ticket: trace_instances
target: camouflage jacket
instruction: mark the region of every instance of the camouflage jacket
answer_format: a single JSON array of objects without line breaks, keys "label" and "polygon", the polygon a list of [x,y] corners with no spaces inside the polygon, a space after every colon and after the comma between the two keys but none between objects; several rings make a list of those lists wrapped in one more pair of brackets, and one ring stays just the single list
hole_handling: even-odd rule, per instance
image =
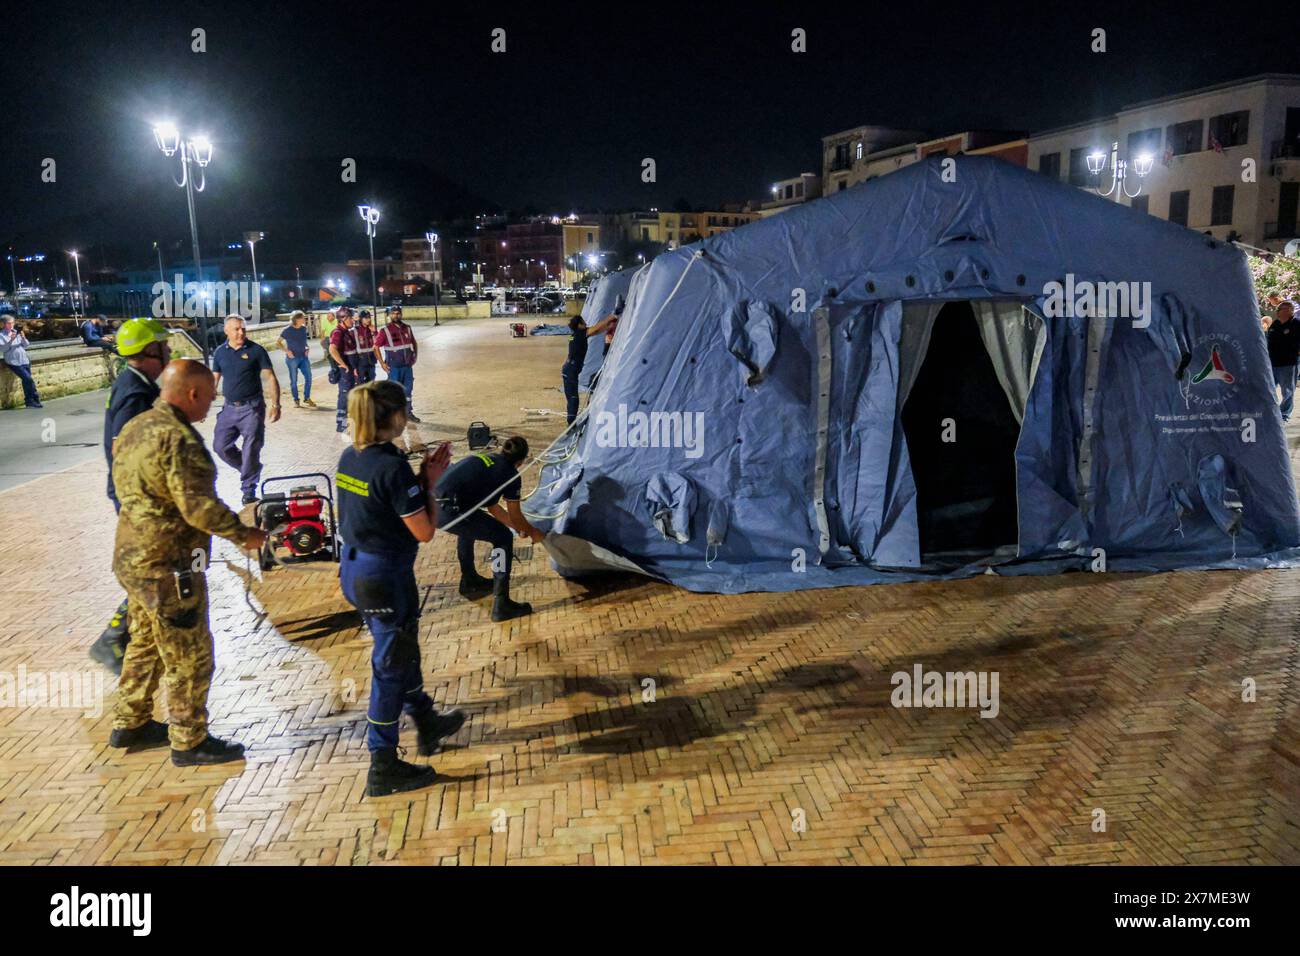
[{"label": "camouflage jacket", "polygon": [[120,580],[146,580],[169,577],[177,570],[207,568],[213,533],[242,545],[247,529],[236,514],[217,497],[215,489],[216,468],[199,434],[179,411],[159,397],[151,409],[136,416],[123,427],[113,448],[113,480],[121,505],[116,534],[113,570]]}]

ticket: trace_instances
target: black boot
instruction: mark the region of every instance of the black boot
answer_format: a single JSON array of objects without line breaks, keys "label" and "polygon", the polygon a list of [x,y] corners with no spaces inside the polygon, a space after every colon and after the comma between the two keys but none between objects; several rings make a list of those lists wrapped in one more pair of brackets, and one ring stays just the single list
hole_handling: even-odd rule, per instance
[{"label": "black boot", "polygon": [[494,598],[491,616],[492,622],[502,622],[527,615],[532,613],[532,605],[526,602],[515,602],[509,596],[509,575],[499,574],[494,576],[493,583]]},{"label": "black boot", "polygon": [[117,608],[107,627],[89,650],[89,657],[120,676],[128,637],[127,602],[124,600]]},{"label": "black boot", "polygon": [[372,751],[367,781],[367,797],[380,797],[422,788],[433,784],[438,778],[436,771],[431,767],[412,764],[399,759],[395,749]]},{"label": "black boot", "polygon": [[432,711],[414,718],[417,729],[418,738],[417,753],[421,756],[431,756],[441,751],[442,740],[455,734],[464,724],[467,716],[461,711],[455,710],[442,713]]},{"label": "black boot", "polygon": [[173,748],[170,756],[174,766],[212,765],[236,761],[244,759],[244,748],[242,744],[225,741],[209,736],[196,747],[189,750],[179,751]]},{"label": "black boot", "polygon": [[127,640],[125,635],[116,636],[107,630],[91,645],[89,652],[90,658],[108,669],[120,678]]},{"label": "black boot", "polygon": [[459,594],[468,599],[475,599],[485,597],[493,592],[493,580],[478,574],[473,568],[466,571],[462,570],[459,586]]},{"label": "black boot", "polygon": [[169,744],[168,725],[151,719],[139,727],[128,729],[112,729],[110,736],[109,745],[115,748],[124,749],[129,753],[160,747]]}]

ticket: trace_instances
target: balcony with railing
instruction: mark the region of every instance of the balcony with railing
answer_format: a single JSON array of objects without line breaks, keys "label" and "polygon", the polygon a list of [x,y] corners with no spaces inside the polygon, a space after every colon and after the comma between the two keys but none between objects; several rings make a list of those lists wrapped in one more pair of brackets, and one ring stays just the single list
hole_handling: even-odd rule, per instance
[{"label": "balcony with railing", "polygon": [[1281,140],[1276,140],[1273,144],[1271,152],[1271,159],[1275,161],[1296,160],[1300,160],[1300,143]]}]

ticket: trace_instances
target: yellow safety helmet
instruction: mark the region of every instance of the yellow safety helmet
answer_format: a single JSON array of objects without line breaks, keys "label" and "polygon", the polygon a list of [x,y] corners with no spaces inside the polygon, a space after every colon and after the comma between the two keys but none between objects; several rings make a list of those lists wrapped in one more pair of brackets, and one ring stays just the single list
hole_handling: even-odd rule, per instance
[{"label": "yellow safety helmet", "polygon": [[115,340],[118,353],[122,356],[136,355],[152,343],[169,341],[170,333],[163,324],[152,318],[133,318],[123,324],[117,333]]}]

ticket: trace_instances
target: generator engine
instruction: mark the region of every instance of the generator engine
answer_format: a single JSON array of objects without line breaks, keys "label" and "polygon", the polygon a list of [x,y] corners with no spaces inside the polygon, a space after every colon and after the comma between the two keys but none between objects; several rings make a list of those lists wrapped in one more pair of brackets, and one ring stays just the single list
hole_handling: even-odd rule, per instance
[{"label": "generator engine", "polygon": [[325,546],[327,530],[323,519],[324,503],[314,487],[309,486],[271,494],[262,500],[260,514],[264,529],[271,532],[280,527],[273,536],[275,545],[286,547],[295,557],[306,557],[319,551]]},{"label": "generator engine", "polygon": [[[285,555],[283,560],[290,563],[302,561],[337,560],[335,517],[329,479],[327,475],[301,475],[263,481],[262,493],[254,513],[257,526],[268,533],[268,539],[262,551],[262,568],[266,570],[278,563],[277,551]],[[316,484],[295,484],[286,491],[269,492],[265,486],[270,483],[317,477],[324,480]]]}]

